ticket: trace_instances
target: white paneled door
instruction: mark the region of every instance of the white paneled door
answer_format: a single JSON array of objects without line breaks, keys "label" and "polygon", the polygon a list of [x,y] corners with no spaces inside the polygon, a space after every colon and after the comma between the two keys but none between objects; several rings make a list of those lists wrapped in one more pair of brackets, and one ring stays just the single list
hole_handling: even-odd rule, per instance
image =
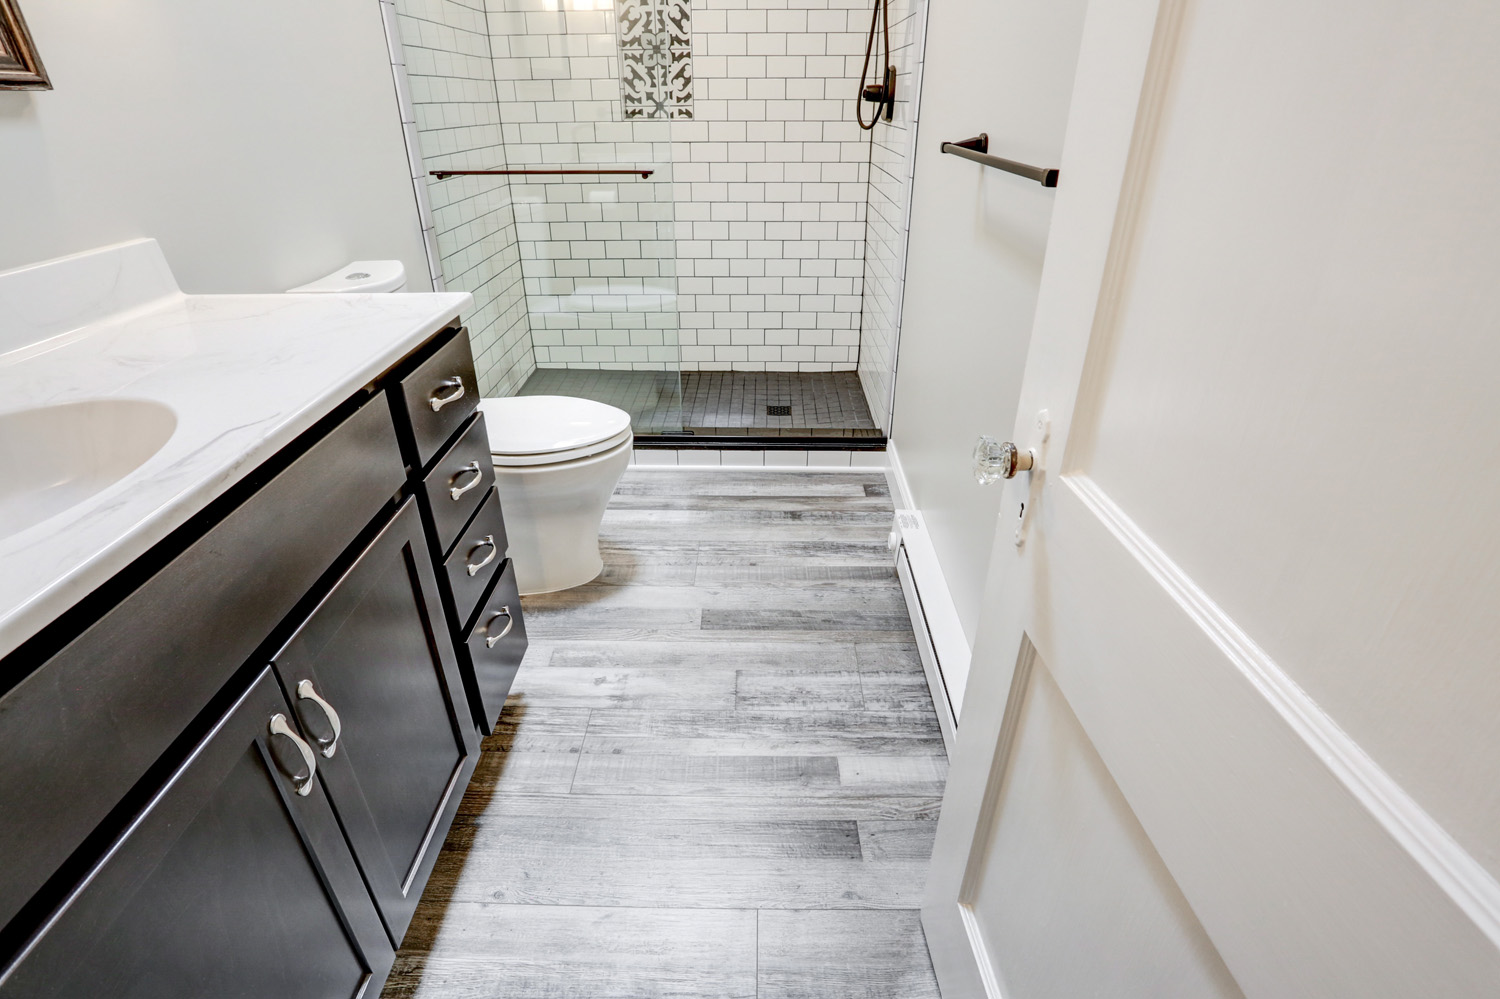
[{"label": "white paneled door", "polygon": [[1492,3],[1092,0],[1086,23],[1032,343],[1012,439],[1038,461],[1008,483],[923,918],[945,998],[1202,997],[1500,997],[1500,373],[1500,6]]}]

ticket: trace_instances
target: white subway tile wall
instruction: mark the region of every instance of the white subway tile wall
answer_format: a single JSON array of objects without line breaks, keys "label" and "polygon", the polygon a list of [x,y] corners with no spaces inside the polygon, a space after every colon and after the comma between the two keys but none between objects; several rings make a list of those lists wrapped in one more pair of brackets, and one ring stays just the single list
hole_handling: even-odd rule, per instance
[{"label": "white subway tile wall", "polygon": [[489,0],[489,20],[502,131],[511,167],[526,169],[597,167],[651,171],[651,176],[574,176],[514,178],[512,187],[535,359],[537,366],[632,370],[676,370],[679,358],[672,154],[668,121],[624,117],[616,13],[611,0]]},{"label": "white subway tile wall", "polygon": [[879,426],[889,431],[909,215],[912,173],[915,156],[917,87],[920,76],[927,5],[926,0],[890,0],[892,63],[898,69],[897,98],[892,121],[879,124],[874,130],[869,183],[858,374],[873,417]]},{"label": "white subway tile wall", "polygon": [[693,119],[671,121],[676,176],[682,359],[685,370],[802,371],[855,370],[859,356],[870,148],[867,136],[854,122],[854,107],[870,14],[870,0],[692,0],[692,43],[695,99]]},{"label": "white subway tile wall", "polygon": [[[674,182],[675,247],[663,246],[665,217],[656,217],[657,246],[643,249],[637,267],[649,269],[652,252],[676,259],[676,309],[683,370],[812,371],[853,370],[857,367],[870,147],[852,117],[869,13],[865,0],[754,0],[693,0],[691,11],[693,118],[668,120],[621,119],[615,12],[608,0],[488,0],[504,134],[513,163],[544,165],[587,163],[655,166],[651,187],[667,173]],[[563,184],[517,194],[522,252],[532,310],[538,365],[642,366],[641,347],[627,332],[598,321],[593,297],[577,295],[584,278],[597,290],[599,264],[610,259],[611,247],[588,237],[587,218],[570,217],[558,201],[579,196]],[[641,182],[612,184],[628,222],[627,193],[642,188]],[[637,192],[635,204],[659,206],[667,198]],[[647,305],[659,290],[642,274]],[[614,319],[642,320],[628,304]]]},{"label": "white subway tile wall", "polygon": [[466,316],[482,396],[512,395],[535,369],[510,188],[504,177],[461,177],[438,180],[427,175],[433,168],[482,169],[506,165],[488,26],[483,0],[397,0],[395,8],[400,44],[393,47],[393,59],[403,60],[408,91],[412,117],[407,124],[409,149],[421,152],[412,164],[416,195],[423,211],[430,256],[440,261],[439,286],[473,293],[476,308]]}]

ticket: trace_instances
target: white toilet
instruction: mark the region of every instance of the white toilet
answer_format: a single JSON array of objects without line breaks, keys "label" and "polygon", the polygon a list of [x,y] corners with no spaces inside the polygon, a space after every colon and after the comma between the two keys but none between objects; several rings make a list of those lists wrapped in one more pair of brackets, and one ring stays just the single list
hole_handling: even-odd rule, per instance
[{"label": "white toilet", "polygon": [[603,570],[597,537],[605,508],[621,475],[629,464],[633,440],[628,412],[586,399],[558,396],[516,396],[480,400],[479,407],[484,416],[494,461],[496,487],[505,518],[519,592],[523,595],[558,591],[588,583]]},{"label": "white toilet", "polygon": [[[519,591],[523,595],[565,590],[589,582],[603,570],[597,537],[606,505],[630,460],[633,438],[628,412],[591,400],[557,396],[519,396],[480,400],[495,465],[496,486],[503,510]],[[401,261],[355,261],[320,279],[289,290],[294,293],[374,293],[402,291],[406,275]]]}]

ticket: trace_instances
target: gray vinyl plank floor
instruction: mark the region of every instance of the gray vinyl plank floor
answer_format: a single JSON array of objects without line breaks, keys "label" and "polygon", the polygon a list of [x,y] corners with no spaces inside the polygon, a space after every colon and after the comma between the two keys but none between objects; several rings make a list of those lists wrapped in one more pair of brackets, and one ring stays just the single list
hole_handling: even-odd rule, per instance
[{"label": "gray vinyl plank floor", "polygon": [[649,470],[627,472],[606,515],[601,538],[606,570],[587,587],[523,600],[532,643],[495,736],[489,738],[384,995],[419,999],[681,997],[936,999],[937,990],[918,915],[946,775],[947,759],[885,543],[892,505],[879,473],[706,473]]}]

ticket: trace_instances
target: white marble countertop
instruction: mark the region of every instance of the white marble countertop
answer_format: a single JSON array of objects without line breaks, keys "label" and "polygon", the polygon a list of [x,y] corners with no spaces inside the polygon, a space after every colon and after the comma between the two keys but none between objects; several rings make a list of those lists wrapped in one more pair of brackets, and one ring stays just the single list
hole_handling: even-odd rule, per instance
[{"label": "white marble countertop", "polygon": [[0,274],[0,418],[17,411],[85,400],[114,399],[150,400],[171,407],[177,423],[166,443],[140,467],[88,499],[14,534],[0,524],[0,656],[8,653],[135,559],[350,396],[473,305],[468,293],[360,295],[182,295],[153,240],[140,240]]}]

